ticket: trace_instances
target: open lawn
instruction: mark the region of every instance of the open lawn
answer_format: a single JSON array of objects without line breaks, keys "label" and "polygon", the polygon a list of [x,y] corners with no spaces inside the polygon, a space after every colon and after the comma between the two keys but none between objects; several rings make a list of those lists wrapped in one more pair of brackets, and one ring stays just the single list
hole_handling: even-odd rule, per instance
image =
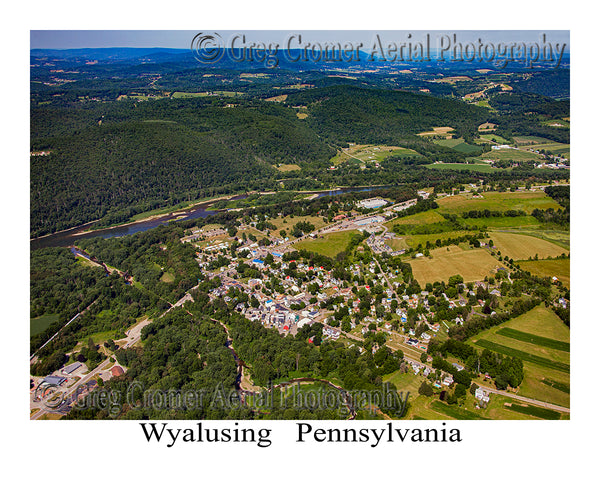
[{"label": "open lawn", "polygon": [[517,262],[521,267],[524,270],[528,271],[537,276],[542,277],[551,277],[556,276],[568,289],[570,286],[570,258],[564,259],[551,259],[524,261]]},{"label": "open lawn", "polygon": [[298,250],[304,249],[315,252],[333,258],[347,247],[350,241],[351,236],[357,233],[353,231],[342,231],[323,235],[323,238],[302,240],[293,246]]},{"label": "open lawn", "polygon": [[34,318],[30,318],[30,336],[35,335],[44,331],[53,323],[59,320],[59,314],[47,314]]},{"label": "open lawn", "polygon": [[523,260],[533,258],[537,255],[542,259],[549,257],[555,257],[569,253],[569,251],[555,244],[545,240],[531,236],[516,233],[492,232],[489,235],[497,248],[503,255],[516,260]]},{"label": "open lawn", "polygon": [[486,276],[491,274],[499,264],[487,251],[480,249],[464,250],[457,246],[450,246],[432,250],[431,253],[432,258],[423,257],[415,259],[410,259],[410,263],[415,277],[420,284],[424,285],[429,282],[443,281],[447,282],[449,278],[454,275],[459,274],[463,277],[465,282],[482,280]]},{"label": "open lawn", "polygon": [[549,208],[560,209],[560,205],[541,191],[519,191],[515,192],[484,192],[481,198],[473,198],[473,194],[463,194],[444,197],[436,200],[440,208],[441,213],[459,213],[472,210],[482,210],[486,209],[503,211],[512,210],[522,210],[529,214],[535,209],[545,209]]}]

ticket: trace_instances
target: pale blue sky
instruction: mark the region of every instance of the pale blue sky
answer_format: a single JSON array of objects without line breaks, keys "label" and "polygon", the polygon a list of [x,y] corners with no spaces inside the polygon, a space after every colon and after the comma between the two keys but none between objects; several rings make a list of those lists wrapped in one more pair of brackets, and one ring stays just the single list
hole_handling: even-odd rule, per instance
[{"label": "pale blue sky", "polygon": [[[233,31],[229,30],[216,30],[225,41],[237,33],[245,33],[248,41],[276,42],[283,45],[290,34],[301,33],[304,41],[362,42],[369,49],[377,32],[383,40],[397,42],[407,41],[410,32],[413,39],[419,41],[427,32],[431,34],[432,41],[438,39],[445,34],[456,33],[458,41],[471,42],[480,38],[485,43],[491,42],[495,43],[500,42],[509,43],[515,41],[540,42],[542,33],[546,34],[547,41],[554,43],[566,43],[569,51],[569,31],[561,30],[550,30],[546,31],[534,30],[521,31],[509,30],[483,31],[465,31],[453,30],[443,31],[429,30],[395,31],[383,30],[379,31],[369,30],[350,31],[336,30],[330,31],[308,30],[270,31],[248,30]],[[70,49],[74,48],[127,47],[159,47],[189,49],[192,38],[200,31],[168,30],[53,30],[31,30],[30,35],[30,48]]]}]

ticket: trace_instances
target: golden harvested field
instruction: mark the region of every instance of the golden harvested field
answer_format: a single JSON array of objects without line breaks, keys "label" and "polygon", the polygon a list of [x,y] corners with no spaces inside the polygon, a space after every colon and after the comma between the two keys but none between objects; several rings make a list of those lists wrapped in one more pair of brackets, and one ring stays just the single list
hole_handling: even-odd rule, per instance
[{"label": "golden harvested field", "polygon": [[286,100],[288,96],[289,95],[285,94],[283,95],[282,95],[266,98],[265,101],[274,102],[282,102]]},{"label": "golden harvested field", "polygon": [[555,276],[568,288],[570,288],[570,259],[549,259],[518,262],[522,269],[528,271],[537,276],[544,277],[551,277]]},{"label": "golden harvested field", "polygon": [[301,166],[294,164],[281,164],[277,167],[276,167],[279,171],[284,172],[301,170]]},{"label": "golden harvested field", "polygon": [[420,285],[424,286],[427,282],[448,281],[449,277],[459,274],[463,277],[465,282],[476,281],[482,280],[486,276],[492,274],[499,265],[498,261],[493,258],[488,252],[482,249],[464,250],[457,246],[452,246],[439,248],[430,251],[432,258],[423,257],[409,260],[413,273]]},{"label": "golden harvested field", "polygon": [[530,236],[513,233],[491,232],[490,236],[498,250],[504,255],[515,260],[526,260],[533,257],[537,254],[539,259],[544,259],[548,257],[554,257],[569,253],[569,251],[555,244],[542,239]]},{"label": "golden harvested field", "polygon": [[452,127],[433,127],[432,131],[422,132],[416,135],[423,136],[442,135],[446,135],[453,131],[455,129]]}]

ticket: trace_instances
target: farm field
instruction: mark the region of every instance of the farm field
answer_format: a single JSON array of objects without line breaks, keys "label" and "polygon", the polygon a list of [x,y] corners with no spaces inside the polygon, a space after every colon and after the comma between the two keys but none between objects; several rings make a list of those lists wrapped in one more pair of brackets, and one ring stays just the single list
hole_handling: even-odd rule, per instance
[{"label": "farm field", "polygon": [[504,229],[509,228],[509,229],[522,227],[529,228],[540,225],[540,222],[534,217],[527,215],[528,216],[508,217],[499,217],[477,218],[461,218],[459,222],[471,226],[486,227],[489,229]]},{"label": "farm field", "polygon": [[331,161],[335,166],[346,161],[359,164],[367,162],[379,162],[390,156],[417,157],[422,155],[413,150],[396,146],[376,145],[353,145],[348,148],[342,149]]},{"label": "farm field", "polygon": [[570,259],[566,258],[567,259],[548,259],[517,262],[521,267],[524,270],[528,271],[537,276],[542,277],[551,277],[555,276],[568,288],[570,288]]},{"label": "farm field", "polygon": [[545,240],[568,250],[570,247],[570,235],[569,231],[563,230],[547,230],[539,228],[535,229],[520,228],[514,231],[507,229],[506,233],[513,233],[522,234]]},{"label": "farm field", "polygon": [[431,250],[432,259],[424,257],[409,260],[414,276],[421,285],[431,282],[442,281],[447,282],[452,275],[460,274],[466,282],[481,280],[495,270],[499,263],[486,251],[482,249],[464,250],[457,246],[450,246]]},{"label": "farm field", "polygon": [[454,130],[453,127],[433,127],[432,130],[423,132],[416,134],[419,136],[442,136],[446,138],[447,139],[451,138],[451,134]]},{"label": "farm field", "polygon": [[407,242],[405,238],[396,238],[392,239],[388,239],[384,241],[384,243],[391,247],[394,251],[398,251],[403,249],[407,249],[409,247]]},{"label": "farm field", "polygon": [[457,139],[447,139],[435,140],[434,143],[457,151],[469,154],[475,154],[481,152],[481,147],[475,145],[471,145],[466,143],[462,137]]},{"label": "farm field", "polygon": [[[405,239],[408,246],[416,248],[420,243],[423,248],[428,242],[435,243],[437,239],[444,240],[450,238],[455,238],[473,233],[465,230],[452,230],[440,233],[420,234],[413,234],[405,236]],[[462,247],[461,250],[465,250]]]},{"label": "farm field", "polygon": [[427,211],[418,213],[404,217],[398,218],[385,223],[386,226],[391,229],[395,225],[420,225],[431,224],[445,221],[445,218],[434,210],[429,210]]},{"label": "farm field", "polygon": [[315,229],[319,229],[325,225],[325,223],[321,217],[317,216],[294,216],[293,219],[290,215],[286,217],[280,217],[268,220],[275,225],[277,230],[285,229],[288,230],[292,228],[296,223],[301,222],[309,222],[315,226]]},{"label": "farm field", "polygon": [[303,240],[293,246],[298,250],[304,249],[315,252],[333,258],[339,253],[345,250],[350,241],[351,236],[357,233],[353,231],[345,231],[341,232],[338,232],[326,234],[322,238]]},{"label": "farm field", "polygon": [[510,149],[502,149],[498,150],[493,150],[484,153],[478,158],[482,160],[489,160],[526,161],[539,161],[540,157],[538,154],[524,150]]},{"label": "farm field", "polygon": [[301,166],[294,164],[280,164],[276,169],[282,172],[297,171],[301,170]]},{"label": "farm field", "polygon": [[489,142],[494,142],[498,144],[508,144],[512,143],[508,140],[498,135],[492,133],[490,134],[480,134],[480,138]]},{"label": "farm field", "polygon": [[494,241],[494,245],[503,255],[516,260],[525,260],[530,258],[535,258],[536,254],[540,258],[554,257],[570,253],[567,249],[545,240],[531,236],[517,233],[491,232],[489,237]]},{"label": "farm field", "polygon": [[[563,351],[570,340],[570,330],[551,310],[543,306],[539,306],[526,313],[507,322],[480,333],[468,341],[480,349],[485,348],[505,354],[510,351],[512,356],[517,356],[524,361],[524,379],[518,390],[517,394],[569,407],[569,388],[570,380],[569,371],[570,357],[569,352]],[[520,336],[520,341],[506,336],[507,331],[514,336]],[[559,345],[562,350],[550,348],[550,344]]]},{"label": "farm field", "polygon": [[59,316],[56,314],[46,314],[32,319],[30,319],[30,336],[35,335],[44,331],[53,323],[59,320]]},{"label": "farm field", "polygon": [[482,210],[486,209],[503,211],[512,210],[522,210],[529,214],[535,209],[545,209],[549,208],[560,209],[560,205],[542,191],[519,191],[515,192],[484,192],[481,198],[473,198],[473,194],[463,194],[444,197],[436,200],[440,208],[440,213],[459,213],[472,210]]},{"label": "farm field", "polygon": [[570,144],[557,143],[554,142],[550,143],[537,144],[534,148],[537,150],[544,150],[553,154],[559,154],[563,156],[568,159],[570,158]]},{"label": "farm field", "polygon": [[[501,170],[492,167],[488,164],[482,163],[469,164],[465,163],[434,163],[436,164],[423,165],[427,168],[441,170],[463,170],[479,172],[488,173]],[[505,171],[511,170],[510,169],[502,169]]]}]

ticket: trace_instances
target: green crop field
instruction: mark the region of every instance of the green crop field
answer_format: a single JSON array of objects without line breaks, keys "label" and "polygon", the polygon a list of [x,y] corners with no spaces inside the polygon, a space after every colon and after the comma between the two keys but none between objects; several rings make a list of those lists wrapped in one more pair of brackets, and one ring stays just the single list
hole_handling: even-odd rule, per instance
[{"label": "green crop field", "polygon": [[34,318],[30,318],[30,336],[35,335],[44,331],[53,323],[59,321],[59,315],[55,314],[47,314]]},{"label": "green crop field", "polygon": [[351,236],[357,233],[353,231],[344,231],[342,232],[337,232],[324,235],[322,238],[302,240],[293,246],[298,250],[302,250],[303,249],[321,254],[333,258],[347,247],[350,241]]},{"label": "green crop field", "polygon": [[490,142],[494,142],[498,144],[508,144],[512,143],[508,140],[498,135],[492,133],[490,134],[485,134],[481,135],[480,133],[480,138],[486,140]]},{"label": "green crop field", "polygon": [[430,408],[437,412],[444,414],[458,420],[466,420],[485,419],[487,418],[475,413],[468,410],[446,404],[442,402],[436,400],[431,403]]},{"label": "green crop field", "polygon": [[541,382],[554,388],[566,393],[570,393],[570,386],[559,382],[546,379],[542,379]]},{"label": "green crop field", "polygon": [[532,405],[525,405],[511,404],[510,406],[506,406],[505,408],[522,413],[544,419],[549,420],[559,420],[561,417],[561,413],[556,411]]},{"label": "green crop field", "polygon": [[537,276],[542,277],[552,277],[556,276],[568,289],[570,286],[570,259],[548,259],[516,262],[521,266],[521,269],[528,271]]},{"label": "green crop field", "polygon": [[534,258],[537,254],[539,258],[556,257],[563,254],[568,255],[569,251],[555,244],[545,240],[528,235],[518,234],[519,233],[491,232],[490,236],[498,250],[504,255],[515,260],[524,260],[530,258]]},{"label": "green crop field", "polygon": [[570,330],[552,310],[542,306],[538,306],[528,312],[513,319],[499,326],[491,328],[486,332],[493,334],[498,328],[510,328],[524,332],[564,342],[570,342]]},{"label": "green crop field", "polygon": [[545,358],[493,342],[484,339],[480,339],[475,342],[476,345],[490,350],[499,353],[517,358],[519,358],[525,362],[535,363],[541,366],[565,372],[570,372],[570,365],[559,362],[555,362]]},{"label": "green crop field", "polygon": [[[568,366],[570,362],[570,356],[568,352],[553,349],[501,335],[498,331],[508,328],[522,333],[553,340],[562,344],[568,343],[570,338],[570,330],[552,310],[543,306],[538,306],[528,312],[500,325],[491,328],[476,335],[470,339],[469,343],[480,349],[485,348],[520,358],[524,361],[524,378],[522,383],[519,387],[518,394],[563,406],[569,406],[570,402],[569,388],[570,378]],[[540,363],[531,363],[531,358],[522,358],[528,354],[542,359]],[[556,369],[556,363],[562,364],[561,369]]]},{"label": "green crop field", "polygon": [[539,144],[548,143],[551,141],[547,139],[542,137],[532,136],[516,136],[518,137],[513,137],[514,140],[517,145],[532,145]]},{"label": "green crop field", "polygon": [[450,277],[457,274],[461,275],[465,282],[482,280],[486,276],[490,275],[499,264],[489,253],[482,249],[464,250],[457,246],[450,246],[431,250],[431,258],[424,257],[412,259],[408,262],[411,265],[414,276],[421,285],[431,282],[442,281],[447,282]]},{"label": "green crop field", "polygon": [[429,169],[446,170],[462,170],[478,172],[489,173],[502,170],[507,171],[511,169],[502,169],[492,168],[489,164],[481,163],[470,164],[464,163],[437,163],[435,164],[429,164],[424,166]]},{"label": "green crop field", "polygon": [[[407,243],[409,247],[417,248],[419,244],[424,248],[428,241],[433,244],[437,239],[444,240],[450,238],[454,238],[470,234],[472,234],[472,232],[465,230],[447,230],[439,233],[417,234],[410,234],[405,237]],[[447,223],[439,226],[442,227],[448,227]]]},{"label": "green crop field", "polygon": [[497,334],[518,340],[553,349],[568,352],[570,351],[570,343],[556,340],[545,337],[539,336],[529,333],[522,332],[511,328],[502,328],[497,331]]},{"label": "green crop field", "polygon": [[471,218],[461,218],[460,222],[468,226],[486,227],[489,229],[510,229],[523,227],[528,228],[534,227],[540,225],[540,222],[534,217],[527,215],[528,216],[506,217]]},{"label": "green crop field", "polygon": [[536,208],[544,210],[548,208],[561,209],[560,205],[543,192],[537,191],[518,191],[516,192],[484,192],[481,198],[473,198],[473,194],[463,194],[444,197],[436,200],[440,208],[440,213],[459,213],[472,210],[482,210],[486,209],[503,211],[512,210],[522,210],[529,214]]},{"label": "green crop field", "polygon": [[526,150],[508,149],[500,149],[498,150],[492,150],[488,152],[484,152],[479,158],[482,160],[493,160],[522,161],[526,161],[535,160],[539,161],[540,157],[538,154]]},{"label": "green crop field", "polygon": [[423,212],[400,218],[395,219],[390,221],[385,224],[388,228],[392,228],[395,225],[421,225],[437,223],[445,221],[445,218],[434,210],[429,210]]}]

